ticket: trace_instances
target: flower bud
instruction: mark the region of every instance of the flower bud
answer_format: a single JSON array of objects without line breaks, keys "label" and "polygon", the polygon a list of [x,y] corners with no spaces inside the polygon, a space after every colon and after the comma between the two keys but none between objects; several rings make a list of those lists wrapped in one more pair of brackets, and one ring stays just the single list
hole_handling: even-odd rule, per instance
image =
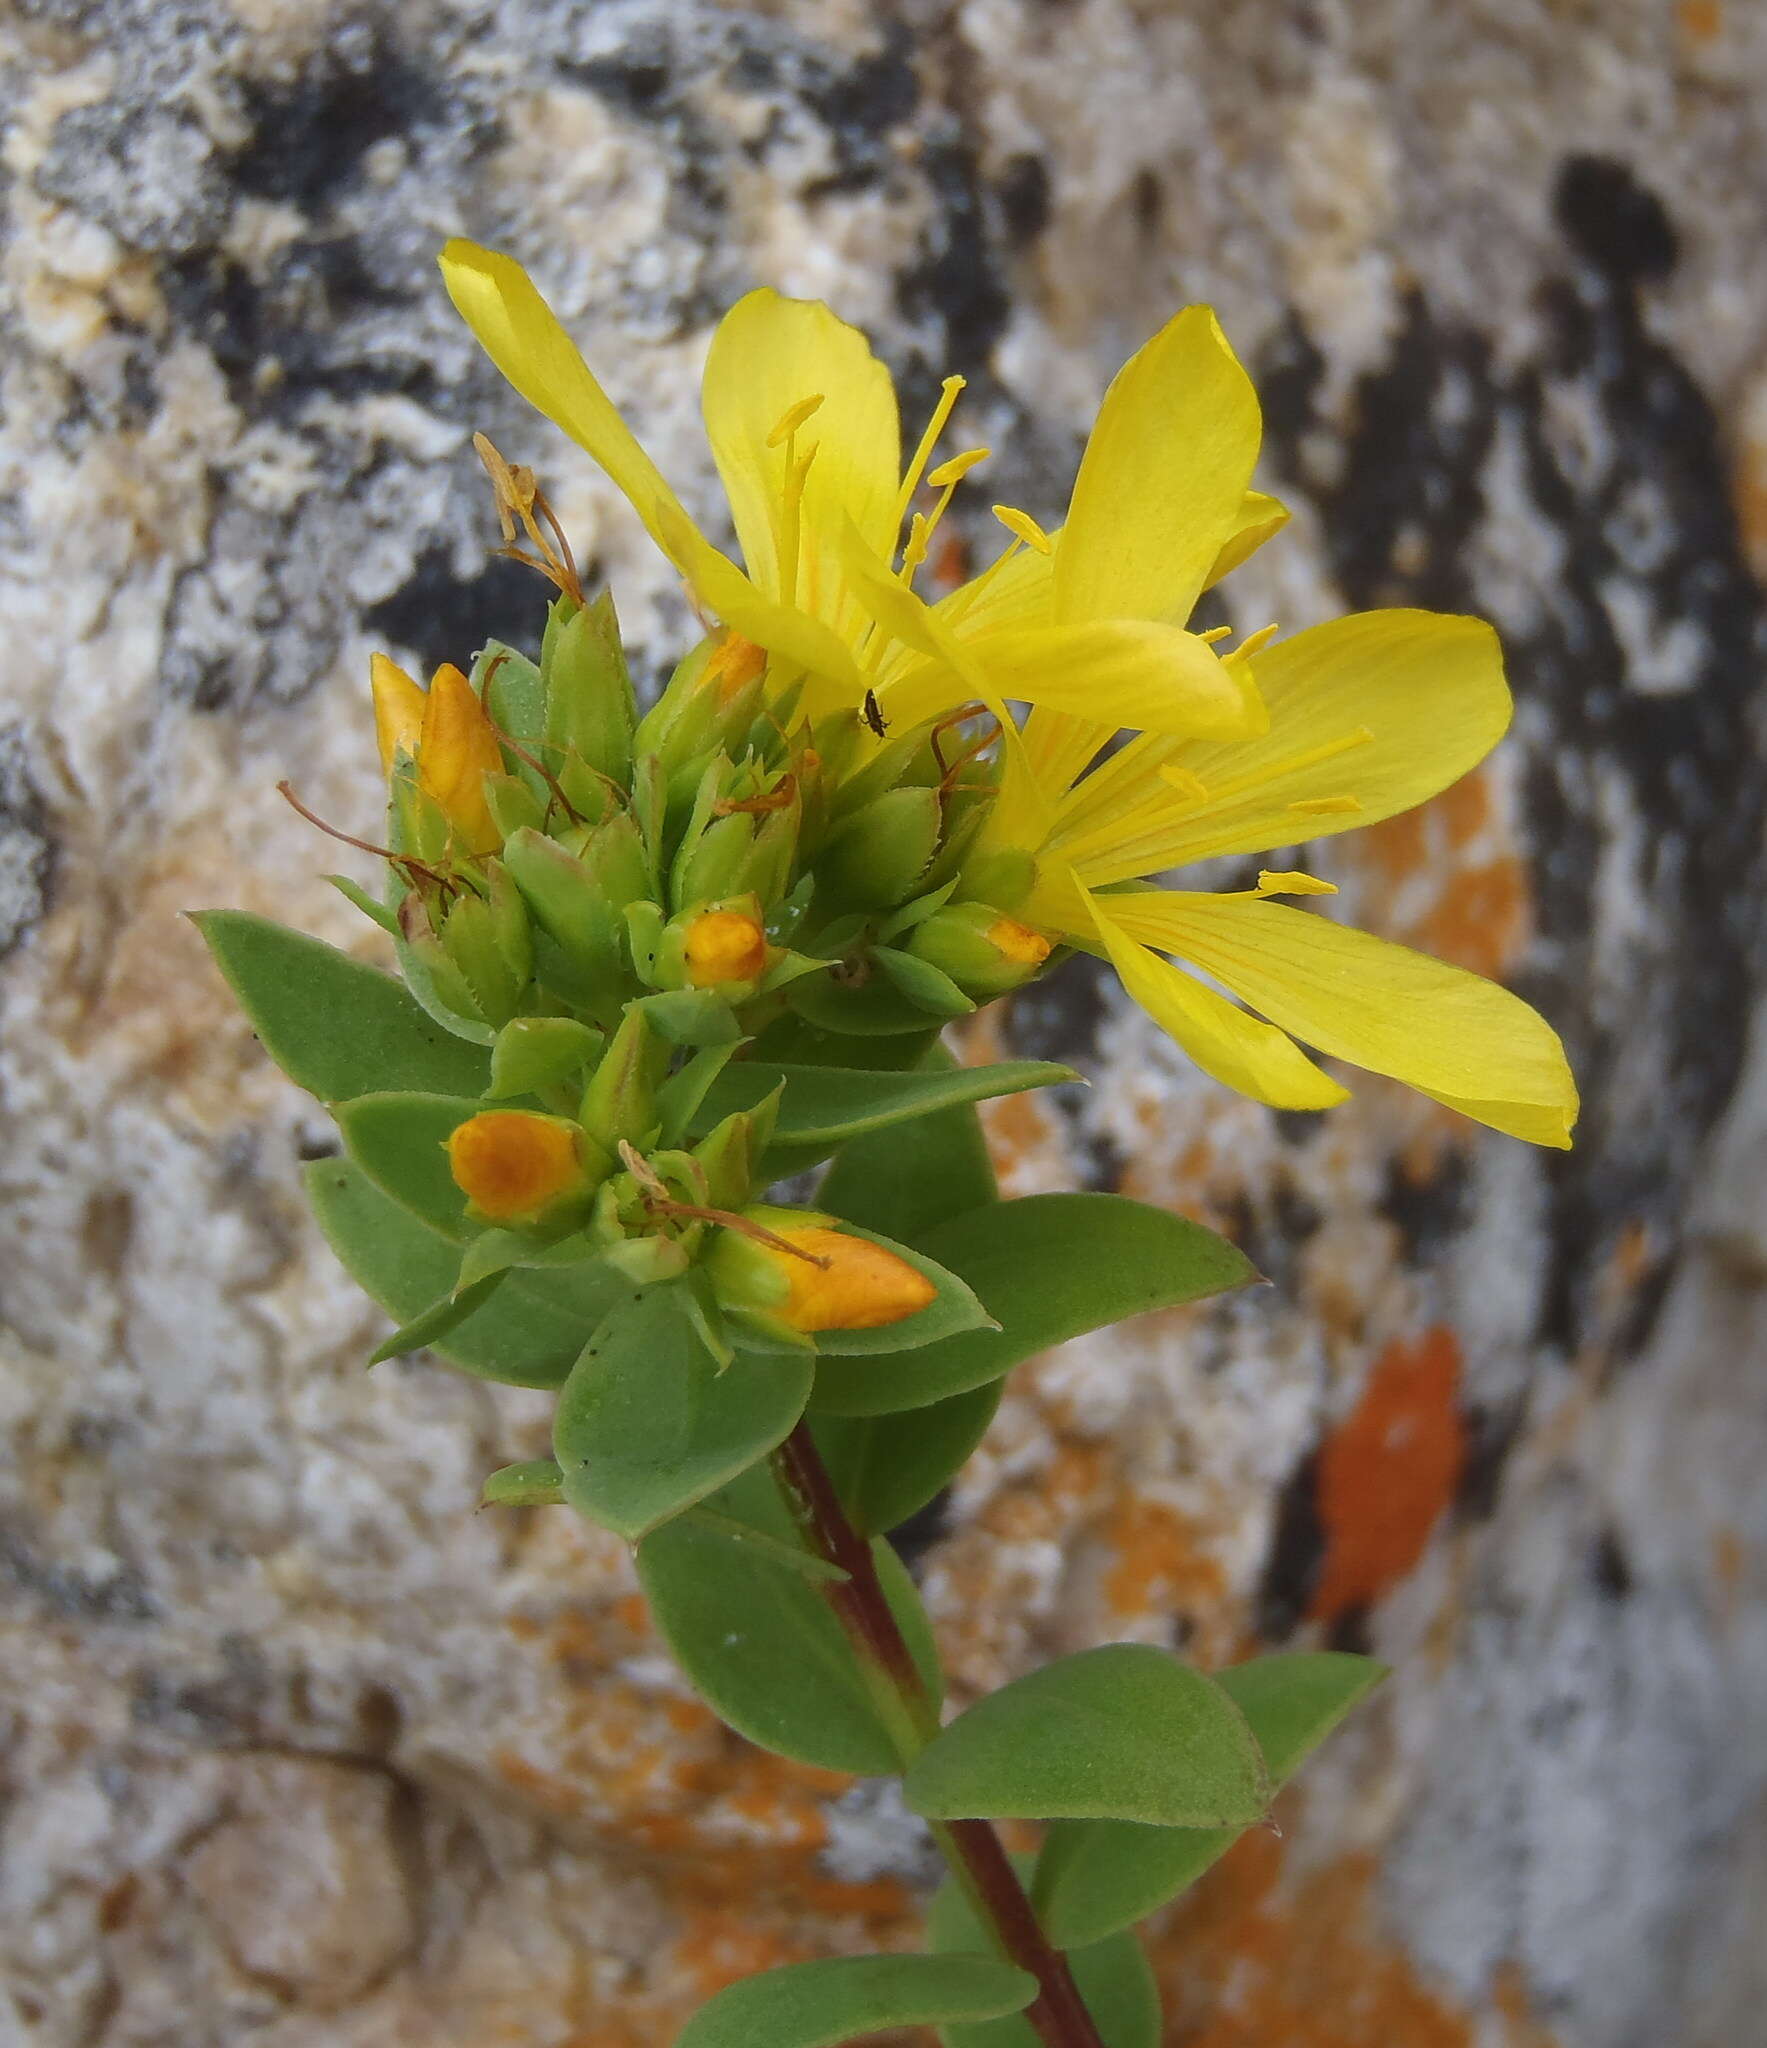
[{"label": "flower bud", "polygon": [[1001,995],[1031,979],[1046,962],[1052,949],[1049,941],[1033,929],[982,903],[947,904],[906,936],[905,951],[941,971],[966,993],[983,999]]},{"label": "flower bud", "polygon": [[928,787],[909,786],[893,789],[863,807],[837,829],[814,863],[820,896],[833,904],[869,909],[893,906],[909,896],[937,850],[941,826],[938,792]]},{"label": "flower bud", "polygon": [[397,665],[379,653],[370,660],[378,742],[384,767],[390,775],[403,756],[416,760],[419,790],[442,812],[457,850],[477,856],[496,850],[502,838],[485,797],[484,777],[505,772],[501,747],[476,693],[461,670],[449,663],[437,668],[427,694]]},{"label": "flower bud", "polygon": [[636,717],[634,695],[611,597],[605,593],[567,613],[568,600],[558,600],[543,644],[542,673],[545,691],[545,737],[550,746],[567,755],[573,752],[593,772],[623,784],[629,774]]},{"label": "flower bud", "polygon": [[891,1249],[839,1229],[832,1218],[811,1212],[762,1206],[742,1211],[743,1221],[759,1227],[753,1236],[729,1226],[719,1230],[704,1265],[723,1306],[796,1333],[877,1328],[901,1322],[925,1309],[937,1296],[933,1282]]},{"label": "flower bud", "polygon": [[767,967],[768,948],[764,930],[758,919],[740,910],[720,909],[701,912],[689,920],[683,933],[683,953],[688,985],[697,988],[758,980]]},{"label": "flower bud", "polygon": [[564,1119],[522,1111],[494,1110],[479,1113],[457,1126],[446,1143],[452,1177],[468,1199],[470,1214],[491,1224],[533,1227],[562,1223],[586,1213],[594,1182],[584,1163],[581,1131]]},{"label": "flower bud", "polygon": [[656,1095],[670,1060],[671,1046],[654,1032],[642,1008],[634,1004],[626,1009],[618,1027],[585,1090],[579,1118],[589,1134],[610,1158],[616,1156],[621,1140],[643,1146],[657,1120]]}]

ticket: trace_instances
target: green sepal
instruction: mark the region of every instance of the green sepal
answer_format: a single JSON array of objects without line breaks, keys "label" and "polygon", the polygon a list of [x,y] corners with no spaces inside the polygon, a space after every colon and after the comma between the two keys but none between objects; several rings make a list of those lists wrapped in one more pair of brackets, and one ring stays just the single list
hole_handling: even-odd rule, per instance
[{"label": "green sepal", "polygon": [[676,2040],[675,2048],[825,2048],[888,2030],[948,2022],[989,2020],[1019,2011],[1035,1997],[1038,1984],[1032,1975],[983,1953],[959,1955],[884,1955],[828,1958],[782,1966],[731,1984],[695,2013]]},{"label": "green sepal", "polygon": [[561,598],[553,607],[543,648],[542,668],[545,680],[545,739],[562,751],[574,751],[588,767],[618,784],[625,784],[630,771],[636,714],[634,694],[611,594],[604,591],[560,620],[558,613],[569,601]]},{"label": "green sepal", "polygon": [[[459,1247],[424,1226],[347,1159],[329,1158],[309,1163],[302,1174],[306,1191],[323,1234],[352,1279],[395,1321],[406,1322],[453,1289],[460,1261]],[[566,1275],[513,1275],[494,1302],[475,1311],[432,1347],[440,1356],[474,1376],[517,1385],[552,1388],[562,1385],[581,1351],[584,1330],[593,1328],[624,1288],[599,1268],[586,1268]]]},{"label": "green sepal", "polygon": [[491,1051],[488,1097],[498,1100],[534,1093],[577,1078],[600,1050],[602,1035],[576,1019],[561,1017],[518,1017],[501,1029]]},{"label": "green sepal", "polygon": [[498,640],[487,641],[473,664],[470,678],[492,722],[505,734],[533,752],[538,747],[543,729],[545,695],[539,668],[520,651]]},{"label": "green sepal", "polygon": [[486,1056],[439,1027],[397,981],[317,940],[248,912],[221,910],[193,914],[193,919],[271,1059],[296,1083],[327,1103],[389,1087],[477,1095],[489,1078]]},{"label": "green sepal", "polygon": [[682,1146],[699,1115],[707,1092],[739,1048],[740,1040],[710,1045],[693,1053],[657,1090],[655,1108],[664,1147]]},{"label": "green sepal", "polygon": [[578,1120],[614,1161],[622,1140],[642,1147],[657,1121],[657,1092],[670,1060],[670,1046],[654,1029],[641,1002],[628,1003],[616,1030],[585,1089]]},{"label": "green sepal", "polygon": [[501,1270],[468,1280],[463,1287],[457,1279],[455,1287],[382,1342],[366,1361],[370,1367],[431,1346],[450,1334],[486,1303],[505,1276]]},{"label": "green sepal", "polygon": [[821,1066],[785,1065],[749,1058],[726,1069],[710,1087],[698,1113],[696,1128],[707,1129],[733,1111],[751,1108],[776,1089],[784,1087],[773,1143],[780,1149],[821,1155],[862,1135],[914,1120],[950,1106],[995,1098],[1076,1079],[1073,1070],[1051,1062],[1015,1061],[977,1067],[901,1072]]},{"label": "green sepal", "polygon": [[580,1230],[550,1243],[522,1231],[491,1228],[483,1231],[467,1244],[456,1283],[457,1290],[470,1287],[491,1276],[515,1270],[550,1271],[586,1265],[602,1256],[602,1248]]},{"label": "green sepal", "polygon": [[723,1485],[782,1442],[801,1415],[812,1375],[807,1362],[794,1358],[745,1359],[722,1373],[673,1286],[663,1285],[635,1292],[596,1327],[560,1396],[554,1423],[554,1450],[563,1471],[566,1501],[589,1518],[634,1542]]},{"label": "green sepal", "polygon": [[[785,1000],[794,1013],[819,1030],[864,1038],[889,1038],[928,1030],[929,1011],[905,996],[882,975],[876,974],[859,986],[831,975],[808,977],[791,985]],[[819,938],[813,942],[824,951]]]},{"label": "green sepal", "polygon": [[409,939],[402,937],[394,944],[404,985],[429,1017],[449,1034],[475,1046],[489,1047],[495,1036],[495,1027],[479,1013],[476,999],[468,983],[437,938],[425,931]]},{"label": "green sepal", "polygon": [[611,902],[587,863],[554,839],[534,830],[517,831],[504,845],[504,862],[538,925],[576,968],[596,983],[615,981],[620,968],[621,907]]},{"label": "green sepal", "polygon": [[1108,1818],[1182,1827],[1245,1825],[1263,1816],[1271,1791],[1262,1754],[1239,1707],[1219,1685],[1166,1652],[1145,1644],[1118,1643],[1065,1656],[984,1697],[942,1730],[911,1764],[904,1777],[904,1796],[911,1809],[930,1818]]},{"label": "green sepal", "polygon": [[970,1284],[995,1313],[1002,1327],[959,1336],[900,1360],[887,1377],[832,1366],[819,1373],[813,1407],[817,1412],[856,1415],[919,1407],[1000,1377],[1019,1361],[1068,1338],[1150,1311],[1196,1300],[1251,1281],[1256,1272],[1238,1250],[1198,1224],[1118,1195],[1061,1193],[998,1202],[956,1217],[920,1234],[918,1247]]},{"label": "green sepal", "polygon": [[978,1004],[937,966],[911,953],[880,945],[872,949],[871,958],[905,997],[922,1010],[945,1019],[952,1019],[973,1013]]},{"label": "green sepal", "polygon": [[968,1460],[984,1436],[999,1405],[1004,1387],[997,1381],[919,1409],[870,1417],[817,1417],[813,1435],[851,1522],[864,1535],[881,1535],[900,1526],[935,1497]]},{"label": "green sepal", "polygon": [[[654,1619],[689,1680],[724,1721],[759,1746],[807,1764],[864,1776],[899,1771],[901,1759],[846,1637],[822,1593],[799,1572],[733,1542],[683,1516],[646,1538],[636,1553],[640,1579]],[[911,1580],[889,1545],[878,1541],[872,1550],[883,1588],[928,1692],[937,1702],[943,1680],[929,1624]],[[804,1542],[768,1466],[761,1463],[707,1501],[706,1506],[800,1550]]]},{"label": "green sepal", "polygon": [[396,941],[403,937],[396,912],[347,875],[327,874],[324,879],[334,887],[356,908]]},{"label": "green sepal", "polygon": [[563,1475],[553,1459],[537,1459],[510,1464],[489,1474],[481,1487],[480,1506],[536,1507],[563,1504]]},{"label": "green sepal", "polygon": [[[1097,1941],[1141,1919],[1194,1882],[1240,1838],[1244,1828],[1171,1828],[1127,1820],[1056,1820],[1047,1831],[1032,1883],[1033,1899],[1050,1940],[1064,1947]],[[1215,1681],[1239,1707],[1261,1749],[1273,1788],[1279,1787],[1386,1674],[1386,1666],[1345,1653],[1282,1653],[1217,1672]]]},{"label": "green sepal", "polygon": [[[1067,1959],[1077,1988],[1105,2048],[1160,2048],[1161,2012],[1158,1989],[1144,1951],[1132,1932],[1125,1932],[1096,1944],[1074,1950]],[[984,1945],[988,1938],[956,1881],[950,1879],[935,1895],[927,1914],[927,1947],[937,1954],[970,1952]],[[1041,2037],[1024,2018],[1016,2015],[992,2021],[943,2024],[938,2031],[945,2048],[1042,2048]],[[1022,1879],[1028,1874],[1028,1858],[1012,1859]]]},{"label": "green sepal", "polygon": [[742,1029],[727,999],[713,988],[682,988],[636,998],[630,1007],[643,1009],[659,1036],[678,1046],[700,1047],[737,1044],[743,1036]]}]

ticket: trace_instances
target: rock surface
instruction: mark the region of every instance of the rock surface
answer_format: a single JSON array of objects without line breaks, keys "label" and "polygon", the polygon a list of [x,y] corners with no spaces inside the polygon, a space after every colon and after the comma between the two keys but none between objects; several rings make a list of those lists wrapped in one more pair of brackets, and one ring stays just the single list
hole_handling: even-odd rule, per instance
[{"label": "rock surface", "polygon": [[361,1373],[377,1327],[303,1217],[295,1175],[328,1126],[265,1066],[178,912],[240,903],[369,951],[358,919],[314,877],[331,857],[271,793],[283,774],[327,817],[371,819],[377,791],[361,683],[373,645],[432,662],[534,615],[524,572],[494,560],[469,431],[536,462],[654,670],[686,629],[681,603],[612,493],[499,386],[445,307],[432,252],[461,229],[528,259],[690,501],[713,504],[692,394],[711,320],[753,281],[824,297],[876,331],[915,408],[957,367],[996,495],[1055,517],[1088,413],[1117,360],[1183,300],[1216,302],[1267,399],[1266,475],[1298,519],[1225,593],[1239,627],[1386,602],[1481,610],[1504,631],[1522,711],[1492,768],[1417,816],[1335,843],[1326,865],[1358,921],[1515,981],[1565,1029],[1589,1102],[1578,1151],[1544,1160],[1372,1082],[1326,1121],[1270,1116],[1203,1083],[1112,990],[1077,969],[971,1037],[1079,1059],[1099,1083],[1082,1102],[1003,1104],[991,1129],[1012,1186],[1113,1185],[1221,1222],[1277,1283],[1256,1297],[1073,1345],[1021,1372],[984,1451],[912,1546],[962,1696],[1078,1645],[1133,1636],[1221,1662],[1261,1642],[1371,1644],[1400,1671],[1259,1836],[1150,1930],[1176,2044],[1326,2048],[1704,2048],[1758,2032],[1767,1887],[1767,1434],[1760,575],[1767,572],[1767,14],[1738,0],[1467,0],[1174,0],[780,0],[741,10],[678,0],[29,0],[0,25],[0,526],[8,656],[0,692],[0,1400],[7,1426],[0,1673],[0,2042],[102,2048],[651,2048],[716,1985],[772,1961],[910,1940],[926,1844],[888,1792],[781,1764],[720,1731],[659,1651],[621,1547],[551,1510],[473,1515],[480,1475],[543,1444],[543,1403],[414,1364]]}]

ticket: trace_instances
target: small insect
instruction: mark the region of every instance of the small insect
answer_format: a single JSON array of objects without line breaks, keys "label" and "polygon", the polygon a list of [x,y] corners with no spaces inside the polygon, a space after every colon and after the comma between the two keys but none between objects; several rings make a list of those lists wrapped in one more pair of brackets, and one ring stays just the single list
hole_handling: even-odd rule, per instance
[{"label": "small insect", "polygon": [[888,727],[874,689],[867,688],[863,699],[862,713],[865,723],[879,740],[886,738]]}]

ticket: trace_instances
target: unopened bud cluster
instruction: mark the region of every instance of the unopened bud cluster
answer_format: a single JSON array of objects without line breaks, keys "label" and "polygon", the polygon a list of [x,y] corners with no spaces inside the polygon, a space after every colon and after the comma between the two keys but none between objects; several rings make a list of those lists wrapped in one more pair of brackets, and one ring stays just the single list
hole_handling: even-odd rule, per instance
[{"label": "unopened bud cluster", "polygon": [[772,1105],[735,1114],[692,1143],[696,1111],[727,1062],[750,1055],[840,1063],[826,1035],[924,1033],[1031,978],[1049,959],[1050,942],[1011,913],[1030,888],[1029,864],[996,854],[965,869],[996,790],[997,769],[960,718],[898,734],[849,709],[809,718],[794,687],[776,688],[763,651],[728,633],[709,638],[680,665],[654,706],[640,718],[610,600],[553,602],[538,662],[493,643],[468,674],[444,665],[426,691],[384,656],[372,667],[377,726],[389,787],[394,900],[385,917],[412,992],[449,1031],[489,1046],[495,1102],[455,1130],[448,1159],[475,1223],[553,1240],[575,1233],[642,1282],[698,1269],[739,1319],[801,1331],[893,1321],[925,1305],[920,1275],[820,1218],[743,1221],[764,1187]]}]

